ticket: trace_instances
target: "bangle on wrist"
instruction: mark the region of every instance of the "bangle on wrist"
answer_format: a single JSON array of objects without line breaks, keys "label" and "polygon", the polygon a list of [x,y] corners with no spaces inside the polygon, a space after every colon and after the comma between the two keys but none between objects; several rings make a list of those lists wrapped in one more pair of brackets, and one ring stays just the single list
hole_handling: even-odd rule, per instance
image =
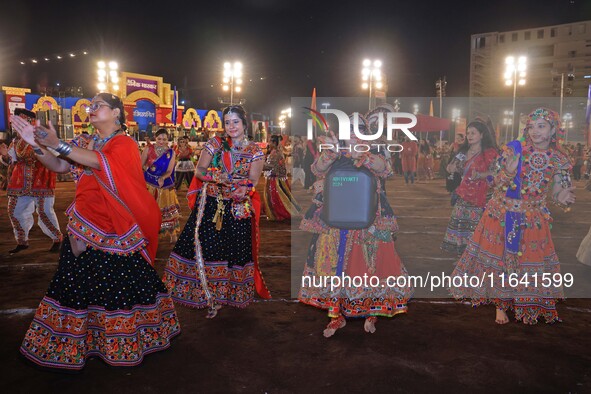
[{"label": "bangle on wrist", "polygon": [[60,140],[58,145],[54,150],[60,154],[64,156],[68,156],[71,152],[72,150],[72,146],[61,140]]}]

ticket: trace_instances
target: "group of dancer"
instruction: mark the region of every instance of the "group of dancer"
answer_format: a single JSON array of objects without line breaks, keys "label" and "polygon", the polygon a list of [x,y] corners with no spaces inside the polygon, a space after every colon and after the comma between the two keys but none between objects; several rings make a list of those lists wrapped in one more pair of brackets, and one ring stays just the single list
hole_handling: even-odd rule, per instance
[{"label": "group of dancer", "polygon": [[[559,140],[563,133],[558,112],[540,107],[530,114],[521,138],[508,144],[499,152],[490,123],[479,119],[468,125],[466,139],[452,158],[447,169],[450,173],[460,172],[462,181],[456,192],[457,198],[441,248],[456,253],[460,256],[450,277],[490,277],[476,286],[461,280],[462,285],[448,290],[457,299],[469,299],[473,305],[494,304],[496,308],[495,322],[499,324],[509,323],[507,311],[512,309],[516,320],[528,324],[536,324],[541,317],[548,323],[559,321],[555,302],[563,297],[562,286],[545,287],[534,281],[520,280],[517,286],[510,286],[506,278],[511,274],[518,278],[541,278],[560,273],[560,266],[550,234],[551,217],[547,205],[547,195],[551,192],[551,202],[565,209],[576,201],[570,176],[572,164],[560,148]],[[299,301],[327,310],[330,321],[323,334],[328,338],[346,324],[346,317],[364,317],[364,331],[374,332],[378,316],[390,317],[405,310],[413,289],[384,284],[386,276],[406,276],[406,271],[395,249],[396,219],[385,197],[383,186],[378,186],[379,207],[375,221],[368,229],[352,230],[328,227],[321,219],[323,204],[322,191],[313,199],[314,203],[304,218],[301,227],[314,233],[304,272],[304,276],[361,276],[365,274],[376,276],[380,281],[369,287],[342,286],[338,288],[303,287],[300,292]],[[332,164],[342,160],[352,160],[356,166],[366,166],[381,182],[392,173],[383,153],[375,151],[350,154],[324,150],[311,167],[321,181]],[[413,182],[413,168],[404,167],[405,182]],[[370,128],[365,119],[360,127],[361,132]],[[338,146],[332,134],[326,143]],[[408,148],[407,156],[416,157],[416,151]],[[585,258],[589,252],[579,252],[580,258]],[[417,146],[408,141],[407,146]]]},{"label": "group of dancer", "polygon": [[[173,302],[207,310],[206,318],[214,318],[223,306],[246,307],[254,300],[255,292],[263,299],[271,298],[259,266],[260,218],[263,207],[269,219],[284,219],[301,211],[290,192],[278,137],[274,137],[267,159],[257,144],[247,139],[247,116],[242,106],[228,106],[222,113],[225,135],[213,137],[205,144],[194,171],[187,196],[191,213],[166,263],[162,280],[154,268],[159,233],[166,231],[172,236],[179,227],[178,200],[174,191],[174,161],[184,162],[188,154],[181,149],[178,154],[168,147],[166,133],[156,132],[156,143],[139,155],[136,142],[120,129],[125,120],[122,100],[111,94],[102,93],[93,98],[90,108],[90,120],[97,132],[91,137],[78,137],[69,143],[59,139],[51,123],[47,128],[18,116],[11,117],[13,128],[32,149],[36,158],[45,168],[58,173],[73,172],[77,178],[75,199],[66,212],[68,218],[67,235],[61,244],[58,270],[37,310],[20,349],[22,354],[40,366],[79,370],[90,356],[98,356],[110,365],[139,365],[146,354],[169,347],[172,338],[181,332]],[[462,254],[452,275],[519,272],[559,272],[559,265],[550,236],[546,193],[551,188],[553,202],[565,207],[575,201],[569,173],[571,166],[556,144],[560,125],[557,113],[541,108],[530,115],[522,140],[510,143],[499,156],[487,125],[477,121],[469,124],[467,141],[450,166],[465,173],[444,245]],[[395,245],[398,223],[385,193],[384,182],[393,172],[382,151],[346,152],[323,150],[315,159],[310,169],[317,178],[313,203],[302,219],[301,228],[313,233],[304,272],[304,276],[373,275],[380,279],[380,286],[327,288],[301,287],[299,301],[328,311],[330,321],[323,334],[328,338],[345,325],[348,318],[364,318],[364,331],[374,333],[378,317],[391,317],[405,312],[413,290],[410,286],[382,286],[388,277],[408,276]],[[323,221],[323,180],[335,164],[366,168],[376,179],[377,210],[374,222],[363,230],[332,227]],[[456,298],[470,298],[474,304],[495,303],[498,323],[507,322],[506,310],[513,309],[518,320],[533,324],[542,316],[548,323],[558,320],[555,303],[562,295],[560,289],[542,294],[537,288],[480,287],[450,289]],[[365,134],[374,129],[381,113],[393,110],[382,105],[359,119],[359,130]],[[262,201],[255,188],[265,169],[268,183]],[[333,133],[329,133],[324,142],[339,145]],[[487,203],[490,188],[493,192]]]}]

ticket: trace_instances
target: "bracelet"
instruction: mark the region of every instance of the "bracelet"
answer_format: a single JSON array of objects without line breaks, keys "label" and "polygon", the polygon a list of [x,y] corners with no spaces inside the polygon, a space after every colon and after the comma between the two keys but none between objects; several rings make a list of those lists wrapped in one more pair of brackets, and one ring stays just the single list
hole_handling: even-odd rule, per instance
[{"label": "bracelet", "polygon": [[60,140],[59,145],[55,148],[53,149],[57,152],[62,155],[67,156],[71,153],[72,149],[72,147],[71,145],[64,142],[65,141]]},{"label": "bracelet", "polygon": [[33,150],[35,154],[40,155],[44,155],[44,152],[38,147],[33,147]]}]

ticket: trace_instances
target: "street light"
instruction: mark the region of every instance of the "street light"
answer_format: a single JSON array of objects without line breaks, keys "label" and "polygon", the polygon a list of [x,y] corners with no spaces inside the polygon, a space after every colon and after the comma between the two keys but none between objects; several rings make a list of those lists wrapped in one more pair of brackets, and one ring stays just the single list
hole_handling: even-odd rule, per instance
[{"label": "street light", "polygon": [[[571,95],[573,91],[572,88],[572,84],[575,78],[575,74],[573,66],[569,64],[568,71],[566,72],[567,76],[568,87],[565,90],[565,85],[564,80],[565,76],[565,72],[560,72],[555,69],[553,69],[551,73],[553,77],[553,82],[555,82],[559,74],[560,76],[560,108],[559,115],[563,116],[562,112],[563,110],[563,103],[565,92],[567,95]],[[556,94],[556,90],[554,90],[554,94]]]},{"label": "street light", "polygon": [[243,66],[241,62],[235,62],[232,64],[229,62],[225,62],[223,66],[224,67],[223,74],[223,91],[230,91],[230,105],[233,105],[233,100],[234,92],[240,93],[242,89],[241,86],[243,82],[242,78],[243,74],[242,70]]},{"label": "street light", "polygon": [[373,101],[375,93],[375,89],[382,89],[383,87],[381,69],[382,64],[381,60],[375,60],[365,59],[362,64],[363,65],[362,72],[362,81],[363,79],[362,88],[365,90],[369,90],[369,110],[371,110],[373,106]]},{"label": "street light", "polygon": [[413,114],[416,115],[419,113],[419,106],[418,104],[414,104],[413,107]]},{"label": "street light", "polygon": [[[527,58],[524,56],[519,56],[516,63],[515,56],[508,56],[505,60],[505,71],[504,73],[505,85],[509,86],[513,85],[513,104],[512,108],[513,116],[515,116],[516,93],[517,85],[524,86],[526,82]],[[513,138],[513,129],[511,132],[511,138]],[[513,124],[515,124],[514,119],[513,117]]]},{"label": "street light", "polygon": [[119,89],[118,63],[114,61],[109,61],[108,64],[104,61],[100,60],[102,61],[97,62],[97,68],[98,82],[97,87],[101,93],[104,92],[117,93]]},{"label": "street light", "polygon": [[568,141],[568,136],[569,128],[570,130],[573,126],[572,115],[571,113],[565,113],[563,117],[563,126],[565,130],[565,143],[569,142]]},{"label": "street light", "polygon": [[282,131],[286,126],[286,122],[287,118],[291,118],[292,113],[291,112],[291,108],[288,108],[281,111],[281,115],[279,117],[279,125]]},{"label": "street light", "polygon": [[454,123],[458,123],[460,119],[461,113],[461,112],[459,109],[455,108],[453,109],[452,110],[452,120]]},{"label": "street light", "polygon": [[508,138],[508,131],[511,126],[512,126],[513,122],[513,116],[514,112],[513,111],[505,110],[504,112],[503,123],[504,127],[505,125],[505,134],[504,141],[506,145]]}]

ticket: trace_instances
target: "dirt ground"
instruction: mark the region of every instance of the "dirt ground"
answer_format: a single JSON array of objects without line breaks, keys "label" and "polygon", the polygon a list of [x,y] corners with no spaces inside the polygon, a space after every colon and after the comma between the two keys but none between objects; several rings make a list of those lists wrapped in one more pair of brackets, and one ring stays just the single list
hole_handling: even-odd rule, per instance
[{"label": "dirt ground", "polygon": [[[93,358],[79,374],[64,374],[39,370],[24,361],[18,349],[38,303],[43,296],[57,266],[57,254],[49,254],[50,241],[36,226],[32,231],[29,249],[11,257],[7,252],[15,243],[6,212],[6,196],[0,197],[0,271],[2,279],[0,290],[0,388],[4,393],[24,392],[122,392],[155,393],[237,392],[256,393],[328,392],[550,392],[591,393],[591,303],[590,299],[570,298],[558,306],[563,323],[528,326],[512,322],[504,326],[495,325],[493,306],[475,308],[447,299],[414,298],[409,304],[409,313],[378,321],[375,335],[364,333],[362,320],[352,320],[332,338],[323,338],[322,332],[329,319],[324,312],[291,299],[290,224],[262,221],[261,267],[273,297],[271,301],[258,301],[244,310],[224,308],[213,321],[205,319],[205,311],[176,306],[183,331],[168,350],[149,355],[141,366],[130,368],[113,368]],[[451,210],[442,179],[407,187],[399,176],[387,183],[388,196],[399,218],[401,232],[395,246],[411,274],[429,271],[451,271],[455,258],[439,249]],[[591,222],[591,193],[584,191],[582,181],[578,186],[577,203],[568,214],[554,209],[554,240],[563,271],[589,275],[589,269],[576,262],[576,251]],[[74,183],[58,183],[56,209],[63,231],[66,221],[63,212],[73,199]],[[157,269],[161,274],[172,246],[163,238],[158,252]],[[303,206],[309,206],[311,195],[296,184],[294,193]],[[189,214],[182,191],[179,196],[185,221]]]}]

